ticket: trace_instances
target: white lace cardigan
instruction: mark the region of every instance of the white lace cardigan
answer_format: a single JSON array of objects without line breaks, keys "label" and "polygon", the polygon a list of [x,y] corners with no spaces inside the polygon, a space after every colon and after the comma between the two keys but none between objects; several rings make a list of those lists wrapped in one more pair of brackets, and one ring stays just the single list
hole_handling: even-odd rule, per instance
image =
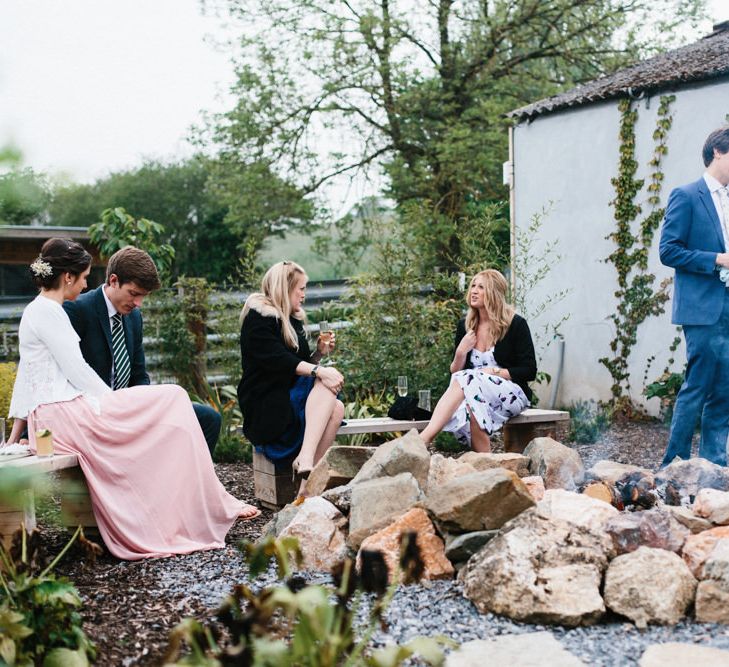
[{"label": "white lace cardigan", "polygon": [[55,301],[39,294],[24,310],[19,327],[19,346],[20,358],[8,417],[25,419],[39,405],[72,400],[81,395],[87,398],[98,415],[100,411],[100,398],[111,390],[84,360],[79,347],[79,338],[61,305]]}]

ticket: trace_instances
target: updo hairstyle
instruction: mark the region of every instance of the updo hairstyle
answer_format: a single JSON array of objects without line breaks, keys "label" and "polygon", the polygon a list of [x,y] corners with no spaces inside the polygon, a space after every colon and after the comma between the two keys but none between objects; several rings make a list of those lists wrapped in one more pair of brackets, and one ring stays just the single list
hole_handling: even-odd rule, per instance
[{"label": "updo hairstyle", "polygon": [[69,239],[51,238],[43,244],[40,255],[30,266],[31,276],[34,284],[38,287],[46,289],[54,289],[59,287],[62,274],[67,273],[77,276],[84,272],[91,263],[92,257],[80,244]]}]

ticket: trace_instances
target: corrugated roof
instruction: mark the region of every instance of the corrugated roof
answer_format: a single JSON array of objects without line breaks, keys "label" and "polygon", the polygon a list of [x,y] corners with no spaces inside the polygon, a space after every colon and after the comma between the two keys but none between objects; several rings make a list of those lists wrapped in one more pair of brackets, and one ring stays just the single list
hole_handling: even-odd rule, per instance
[{"label": "corrugated roof", "polygon": [[519,120],[525,120],[567,108],[628,95],[639,95],[645,92],[676,87],[686,83],[698,82],[719,77],[729,76],[729,20],[714,26],[714,32],[695,43],[661,54],[577,87],[569,91],[536,102],[510,112],[507,117]]}]

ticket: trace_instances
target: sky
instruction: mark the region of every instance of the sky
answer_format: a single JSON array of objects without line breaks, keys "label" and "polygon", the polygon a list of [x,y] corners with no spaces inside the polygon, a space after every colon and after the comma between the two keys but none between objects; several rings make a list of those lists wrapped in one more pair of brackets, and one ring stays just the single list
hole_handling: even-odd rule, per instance
[{"label": "sky", "polygon": [[[227,92],[234,75],[229,53],[213,45],[231,36],[220,17],[202,14],[199,0],[0,0],[0,146],[12,143],[22,151],[25,165],[79,182],[89,182],[115,171],[140,165],[145,158],[172,159],[191,154],[187,139],[190,127],[201,120],[201,110],[222,111],[233,103]],[[729,19],[729,0],[710,0],[710,23]]]}]

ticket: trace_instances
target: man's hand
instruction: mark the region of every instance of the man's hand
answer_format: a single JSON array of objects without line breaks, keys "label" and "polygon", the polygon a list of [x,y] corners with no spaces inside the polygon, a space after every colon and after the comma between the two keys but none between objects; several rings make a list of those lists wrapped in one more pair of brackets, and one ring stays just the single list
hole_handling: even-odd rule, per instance
[{"label": "man's hand", "polygon": [[716,264],[725,268],[729,268],[729,253],[718,253],[716,257]]}]

